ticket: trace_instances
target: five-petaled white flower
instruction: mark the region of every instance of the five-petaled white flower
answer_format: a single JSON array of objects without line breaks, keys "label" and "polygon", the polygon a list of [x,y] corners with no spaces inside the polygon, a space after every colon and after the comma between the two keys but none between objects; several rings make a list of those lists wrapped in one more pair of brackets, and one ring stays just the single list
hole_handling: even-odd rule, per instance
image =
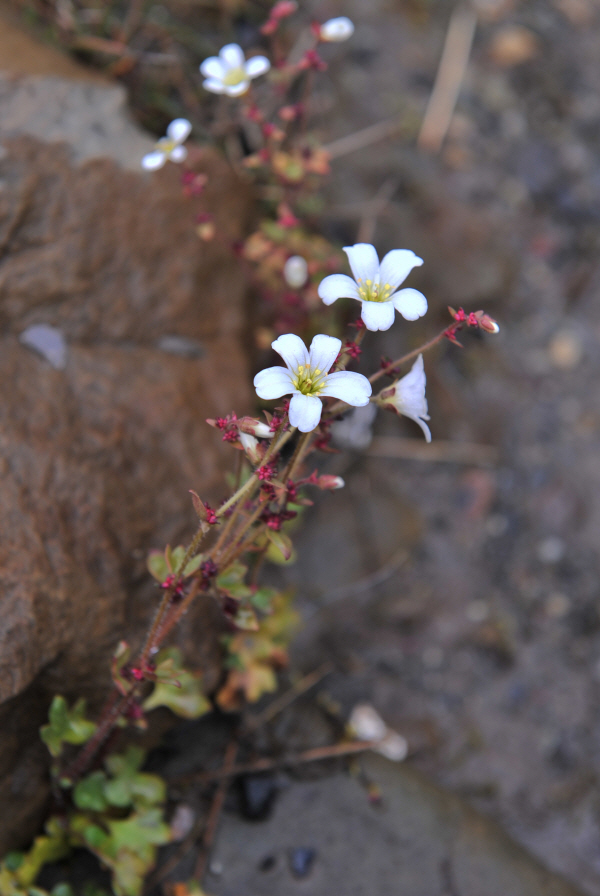
[{"label": "five-petaled white flower", "polygon": [[183,144],[188,137],[192,129],[190,122],[185,119],[175,119],[168,126],[166,136],[157,141],[154,151],[144,156],[141,163],[143,168],[147,170],[156,170],[162,167],[168,159],[174,162],[183,162],[187,156],[187,151]]},{"label": "five-petaled white flower", "polygon": [[325,42],[342,42],[350,38],[354,32],[354,23],[347,17],[337,17],[327,21],[320,27],[319,35],[320,39]]},{"label": "five-petaled white flower", "polygon": [[406,320],[416,320],[427,312],[427,300],[422,293],[412,288],[396,290],[414,267],[422,265],[423,260],[409,250],[393,250],[387,253],[380,264],[375,248],[369,244],[360,243],[350,247],[345,247],[354,279],[342,274],[329,275],[319,284],[318,294],[327,306],[342,297],[354,298],[362,302],[361,316],[366,328],[373,331],[389,329],[393,323],[396,309]]},{"label": "five-petaled white flower", "polygon": [[410,371],[393,385],[383,390],[377,398],[377,403],[413,420],[421,427],[427,442],[431,442],[431,433],[425,421],[430,419],[428,412],[428,404],[425,396],[426,378],[424,370],[423,356],[419,355]]},{"label": "five-petaled white flower", "polygon": [[289,410],[290,423],[302,432],[310,432],[317,426],[321,418],[322,406],[321,398],[334,397],[354,406],[363,406],[369,403],[372,389],[368,379],[361,374],[347,371],[329,372],[342,346],[340,339],[321,334],[314,337],[309,351],[298,335],[288,334],[281,336],[272,343],[272,348],[280,354],[286,364],[286,368],[278,366],[263,370],[254,377],[254,386],[259,397],[266,400],[279,398],[288,394],[292,394]]},{"label": "five-petaled white flower", "polygon": [[207,91],[218,94],[224,94],[234,97],[240,96],[248,90],[251,80],[269,71],[271,62],[264,56],[255,56],[246,60],[243,52],[238,44],[228,44],[221,49],[218,57],[209,57],[200,65],[200,72],[206,78],[202,85]]}]

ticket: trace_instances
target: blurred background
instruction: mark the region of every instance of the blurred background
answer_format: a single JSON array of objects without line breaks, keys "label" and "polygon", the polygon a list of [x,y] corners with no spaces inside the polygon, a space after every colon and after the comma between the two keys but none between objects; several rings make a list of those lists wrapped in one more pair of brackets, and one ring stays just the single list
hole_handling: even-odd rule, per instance
[{"label": "blurred background", "polygon": [[[298,527],[298,562],[274,574],[296,588],[303,626],[292,648],[293,666],[305,674],[328,661],[327,694],[346,713],[358,702],[369,702],[409,743],[409,763],[495,820],[539,860],[593,896],[600,894],[600,608],[598,598],[600,372],[600,10],[595,0],[479,0],[471,6],[428,0],[350,0],[299,4],[304,21],[348,14],[357,27],[351,42],[322,50],[330,69],[316,79],[310,122],[331,154],[332,175],[322,194],[321,230],[335,245],[372,241],[381,255],[396,247],[411,248],[425,260],[409,282],[427,294],[430,310],[425,319],[373,336],[370,362],[411,350],[448,323],[447,306],[488,311],[501,325],[497,338],[465,335],[463,350],[446,342],[425,357],[433,444],[426,446],[417,427],[407,420],[356,421],[350,449],[330,460],[328,469],[344,476],[347,487],[316,503]],[[48,141],[43,152],[26,143],[3,159],[4,234],[0,278],[3,324],[14,338],[40,321],[63,326],[76,355],[103,339],[103,357],[78,355],[77,409],[101,401],[104,388],[120,409],[98,412],[92,426],[125,432],[139,392],[121,398],[107,355],[115,345],[144,343],[149,370],[158,339],[185,332],[188,341],[158,347],[163,360],[138,414],[155,438],[172,423],[154,486],[183,493],[146,516],[143,526],[124,518],[107,530],[134,529],[127,555],[191,526],[185,495],[198,476],[219,492],[218,440],[191,434],[199,395],[183,361],[198,350],[197,382],[210,382],[199,419],[253,403],[247,383],[265,345],[252,329],[253,307],[240,271],[220,280],[226,256],[208,248],[201,279],[178,255],[163,273],[148,269],[148,256],[182,245],[190,214],[176,205],[177,176],[164,172],[145,225],[129,248],[126,277],[114,268],[101,286],[95,273],[114,256],[116,221],[102,224],[98,251],[71,265],[78,251],[70,203],[55,196],[42,231],[20,238],[24,218],[47,201],[57,183],[86,203],[86,174],[71,175],[51,140],[69,140],[78,161],[104,156],[121,169],[116,192],[139,204],[149,196],[134,168],[171,118],[189,117],[198,143],[207,139],[216,101],[200,89],[197,64],[231,39],[246,47],[264,46],[259,31],[270,5],[232,0],[99,3],[88,0],[0,3],[0,45],[2,138]],[[253,212],[217,168],[211,186],[225,225],[233,217],[243,231]],[[5,696],[15,698],[48,662],[51,674],[69,638],[30,663]],[[130,116],[149,133],[115,124],[125,112],[114,92],[99,114],[100,94],[117,82],[125,87]],[[198,319],[186,309],[200,282],[205,294],[236,297],[229,306],[211,299]],[[87,147],[85,108],[105,124],[103,148]],[[139,470],[135,446],[123,461],[144,489],[151,479],[156,457]],[[80,107],[71,107],[57,78],[70,78],[83,91]],[[119,478],[110,493],[88,507],[89,513],[113,514]],[[29,397],[38,420],[40,441],[53,423]],[[91,282],[98,298],[93,311],[78,301]],[[97,451],[122,450],[97,432]],[[94,581],[108,573],[99,555],[92,563]],[[58,231],[65,256],[47,257]],[[143,558],[137,557],[135,581],[143,591]],[[122,230],[131,226],[133,212],[121,207]],[[17,612],[12,630],[31,632]],[[435,84],[443,55],[448,66]],[[21,205],[11,205],[15,182]],[[62,112],[45,114],[54,101]]]}]

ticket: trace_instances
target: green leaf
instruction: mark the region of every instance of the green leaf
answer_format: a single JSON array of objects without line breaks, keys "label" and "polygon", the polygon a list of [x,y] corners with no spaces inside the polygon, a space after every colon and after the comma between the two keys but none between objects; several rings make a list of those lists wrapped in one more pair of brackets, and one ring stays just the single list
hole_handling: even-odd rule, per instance
[{"label": "green leaf", "polygon": [[256,609],[264,613],[271,613],[273,602],[277,594],[276,590],[271,588],[263,587],[254,592],[251,597],[251,603]]},{"label": "green leaf", "polygon": [[244,583],[244,579],[247,573],[247,566],[241,563],[236,561],[220,573],[216,578],[216,586],[227,595],[235,599],[241,599],[251,594],[251,589]]},{"label": "green leaf", "polygon": [[205,558],[205,554],[198,554],[189,561],[186,565],[183,572],[183,576],[188,576],[199,569],[201,565]]},{"label": "green leaf", "polygon": [[259,630],[259,625],[257,617],[254,611],[251,607],[239,607],[237,612],[233,620],[234,625],[240,630],[254,632]]},{"label": "green leaf", "polygon": [[163,552],[157,551],[151,551],[147,560],[147,567],[152,576],[161,584],[165,581],[170,573],[169,565]]},{"label": "green leaf", "polygon": [[70,850],[65,830],[55,818],[50,820],[56,824],[48,824],[46,833],[37,837],[29,851],[23,855],[23,859],[14,875],[16,882],[24,888],[32,887],[41,869],[45,864],[58,861],[66,856]]},{"label": "green leaf", "polygon": [[143,708],[148,711],[159,706],[166,706],[174,713],[184,718],[197,718],[209,711],[211,707],[203,692],[201,674],[193,673],[183,668],[181,651],[176,647],[164,648],[158,655],[156,662],[156,681],[153,691],[143,704]]},{"label": "green leaf", "polygon": [[72,888],[69,884],[65,882],[61,882],[54,886],[51,891],[50,896],[75,896],[74,892]]},{"label": "green leaf", "polygon": [[64,742],[78,745],[86,742],[92,736],[96,729],[95,723],[85,719],[85,700],[80,699],[70,710],[64,697],[57,695],[53,699],[49,712],[49,723],[40,729],[41,738],[48,748],[52,756],[56,757],[60,756]]},{"label": "green leaf", "polygon": [[172,550],[168,545],[166,552],[167,559],[172,573],[177,573],[185,557],[186,549],[182,546],[178,546]]},{"label": "green leaf", "polygon": [[273,562],[279,563],[288,562],[292,559],[293,551],[293,547],[290,537],[284,532],[267,529],[265,533],[270,543],[267,554],[267,558]]},{"label": "green leaf", "polygon": [[103,771],[99,770],[90,774],[78,782],[73,793],[73,798],[76,806],[82,810],[88,810],[98,812],[103,812],[107,807],[107,800],[105,796],[104,790],[107,783],[107,777]]},{"label": "green leaf", "polygon": [[125,808],[131,805],[132,801],[132,791],[131,782],[126,778],[120,777],[107,782],[104,791],[106,799],[110,805],[117,807]]},{"label": "green leaf", "polygon": [[110,774],[114,777],[132,777],[141,767],[145,759],[145,751],[140,747],[131,745],[121,754],[112,754],[107,757],[105,761],[105,765]]}]

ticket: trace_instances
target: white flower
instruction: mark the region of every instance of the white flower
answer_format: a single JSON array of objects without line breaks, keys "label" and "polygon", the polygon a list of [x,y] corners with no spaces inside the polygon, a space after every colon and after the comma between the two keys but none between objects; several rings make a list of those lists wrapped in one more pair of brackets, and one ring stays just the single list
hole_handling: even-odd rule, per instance
[{"label": "white flower", "polygon": [[287,367],[272,367],[259,372],[254,379],[254,386],[259,397],[266,400],[279,398],[288,394],[292,394],[289,410],[290,423],[302,432],[310,432],[319,424],[322,408],[320,398],[334,397],[354,406],[368,405],[372,389],[368,380],[362,374],[344,371],[328,373],[341,349],[341,340],[322,334],[314,336],[309,351],[297,335],[286,333],[272,343],[272,348],[280,354]]},{"label": "white flower", "polygon": [[422,265],[423,260],[409,250],[393,250],[387,253],[380,264],[375,248],[369,244],[360,243],[344,249],[348,257],[354,280],[346,275],[338,274],[328,276],[319,284],[318,294],[327,306],[342,297],[354,298],[362,302],[361,316],[366,328],[373,331],[389,329],[393,323],[396,309],[406,320],[416,320],[427,312],[427,300],[421,292],[411,288],[407,288],[397,291],[397,287],[402,283],[414,267]]},{"label": "white flower", "polygon": [[248,90],[251,80],[269,71],[271,62],[264,56],[256,56],[246,60],[242,49],[236,44],[228,44],[221,49],[218,57],[209,57],[200,65],[200,72],[206,78],[202,85],[207,91],[218,94],[224,94],[234,97],[240,96]]},{"label": "white flower", "polygon": [[294,255],[286,260],[283,270],[283,275],[286,282],[291,288],[299,289],[305,285],[308,275],[308,265],[306,261],[302,256]]},{"label": "white flower", "polygon": [[144,156],[141,163],[143,168],[147,170],[156,170],[162,167],[168,159],[174,162],[183,162],[187,156],[187,151],[183,144],[190,134],[192,127],[189,121],[185,119],[175,119],[168,126],[166,136],[162,138],[156,143],[154,151]]},{"label": "white flower", "polygon": [[321,40],[325,42],[342,42],[350,38],[354,32],[354,23],[347,17],[339,17],[328,20],[321,26],[319,34]]},{"label": "white flower", "polygon": [[426,378],[424,370],[423,356],[419,355],[409,373],[399,380],[392,386],[381,393],[379,397],[380,403],[413,420],[421,427],[427,442],[431,442],[431,433],[425,421],[429,420],[427,400],[425,396]]}]

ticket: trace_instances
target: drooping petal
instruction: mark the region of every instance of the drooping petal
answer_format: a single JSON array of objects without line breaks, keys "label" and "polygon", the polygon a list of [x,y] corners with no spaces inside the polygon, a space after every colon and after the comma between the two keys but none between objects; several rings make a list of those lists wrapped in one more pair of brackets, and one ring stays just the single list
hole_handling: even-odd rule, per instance
[{"label": "drooping petal", "polygon": [[309,351],[311,370],[319,370],[323,373],[327,373],[333,364],[341,348],[342,344],[340,339],[322,334],[314,336]]},{"label": "drooping petal", "polygon": [[423,264],[423,260],[410,250],[392,250],[386,254],[381,263],[380,270],[380,281],[381,285],[388,285],[395,289],[404,281],[412,269]]},{"label": "drooping petal", "polygon": [[180,145],[173,148],[169,154],[169,157],[171,161],[179,163],[184,161],[187,158],[188,152],[185,146]]},{"label": "drooping petal", "polygon": [[379,283],[379,262],[376,250],[371,244],[360,243],[350,247],[345,247],[344,250],[347,254],[354,277],[357,281]]},{"label": "drooping petal", "polygon": [[423,419],[417,417],[409,414],[404,414],[410,419],[411,419],[419,425],[423,432],[427,443],[430,443],[432,440],[431,432],[428,426]]},{"label": "drooping petal", "polygon": [[248,78],[253,79],[268,72],[271,66],[269,59],[263,56],[255,56],[248,60],[247,61],[244,67]]},{"label": "drooping petal", "polygon": [[291,381],[291,376],[289,371],[285,368],[277,366],[265,369],[259,372],[254,379],[254,386],[258,396],[265,400],[269,400],[279,398],[294,391],[294,387]]},{"label": "drooping petal", "polygon": [[426,378],[424,369],[423,356],[419,355],[410,371],[396,383],[393,403],[396,410],[401,414],[415,421],[422,429],[427,442],[431,442],[431,432],[424,421],[429,419],[427,402],[425,393],[426,383]]},{"label": "drooping petal", "polygon": [[209,57],[201,64],[200,69],[201,74],[206,78],[213,78],[221,81],[225,76],[227,70],[221,59],[217,57]]},{"label": "drooping petal", "polygon": [[307,366],[309,363],[309,354],[304,343],[300,337],[294,334],[286,334],[279,337],[272,343],[272,347],[282,358],[290,370],[295,374],[300,365]]},{"label": "drooping petal", "polygon": [[190,135],[192,128],[191,124],[188,120],[181,118],[172,121],[167,128],[167,135],[169,138],[177,143],[183,143]]},{"label": "drooping petal", "polygon": [[297,392],[293,394],[290,404],[289,411],[290,424],[296,427],[302,432],[309,432],[315,429],[321,419],[322,403],[318,397],[306,395]]},{"label": "drooping petal", "polygon": [[228,69],[233,68],[239,68],[244,66],[245,60],[244,54],[240,46],[234,43],[225,45],[220,51],[219,56]]},{"label": "drooping petal", "polygon": [[225,86],[221,80],[214,78],[210,78],[205,80],[202,85],[204,89],[210,92],[217,94],[222,94],[226,92]]},{"label": "drooping petal", "polygon": [[371,385],[366,377],[359,373],[346,371],[338,371],[328,376],[326,380],[325,386],[320,395],[327,396],[336,398],[356,407],[366,406],[373,391]]},{"label": "drooping petal", "polygon": [[407,320],[416,320],[421,317],[426,313],[428,306],[425,296],[419,291],[412,288],[405,288],[392,295],[389,300],[400,314]]},{"label": "drooping petal", "polygon": [[391,301],[381,302],[363,301],[362,304],[361,316],[364,324],[370,331],[385,330],[390,328],[394,321],[395,315],[395,308]]},{"label": "drooping petal", "polygon": [[360,298],[356,282],[346,275],[340,274],[334,274],[326,277],[322,280],[318,288],[318,295],[326,305],[330,305],[339,298],[348,297],[358,299]]},{"label": "drooping petal", "polygon": [[247,92],[250,86],[250,80],[246,80],[234,85],[225,85],[224,91],[228,96],[233,97],[237,97],[242,95]]},{"label": "drooping petal", "polygon": [[156,150],[145,155],[141,162],[142,167],[146,170],[152,171],[160,168],[165,164],[166,156],[163,152]]}]

